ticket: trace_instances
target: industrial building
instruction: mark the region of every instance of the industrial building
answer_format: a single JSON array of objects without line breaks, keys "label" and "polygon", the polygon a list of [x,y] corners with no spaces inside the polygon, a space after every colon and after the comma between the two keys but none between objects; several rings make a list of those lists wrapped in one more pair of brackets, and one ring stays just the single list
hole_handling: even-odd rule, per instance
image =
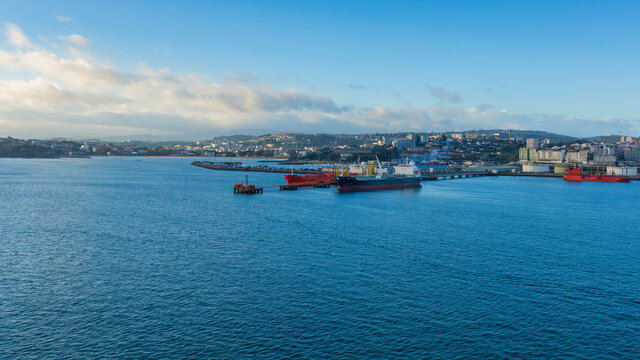
[{"label": "industrial building", "polygon": [[627,167],[611,166],[607,166],[606,170],[606,174],[608,175],[629,176],[635,176],[638,174],[637,171],[638,167]]},{"label": "industrial building", "polygon": [[551,171],[549,165],[543,164],[523,164],[522,167],[522,172],[527,173],[543,173]]}]

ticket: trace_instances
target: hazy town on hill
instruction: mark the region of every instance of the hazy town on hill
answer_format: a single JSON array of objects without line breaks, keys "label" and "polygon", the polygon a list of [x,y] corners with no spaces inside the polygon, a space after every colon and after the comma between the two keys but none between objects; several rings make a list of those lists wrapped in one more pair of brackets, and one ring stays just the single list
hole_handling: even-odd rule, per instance
[{"label": "hazy town on hill", "polygon": [[277,133],[258,136],[232,135],[205,140],[170,142],[155,142],[130,140],[103,142],[97,139],[78,140],[60,139],[28,139],[0,138],[0,157],[42,158],[110,156],[183,156],[206,157],[258,157],[286,159],[290,162],[316,163],[325,162],[353,162],[373,159],[377,156],[382,161],[396,161],[405,159],[457,167],[526,163],[553,164],[563,163],[637,166],[640,156],[640,145],[637,138],[626,136],[606,136],[583,139],[539,131],[499,130],[477,130],[462,132],[429,133],[415,132],[363,134],[354,135],[332,134]]}]

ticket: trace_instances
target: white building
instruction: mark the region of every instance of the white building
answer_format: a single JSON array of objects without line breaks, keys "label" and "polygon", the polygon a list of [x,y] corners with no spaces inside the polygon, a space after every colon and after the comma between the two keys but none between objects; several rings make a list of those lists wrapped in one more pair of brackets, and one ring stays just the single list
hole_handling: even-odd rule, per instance
[{"label": "white building", "polygon": [[539,140],[535,138],[529,138],[526,140],[527,146],[527,148],[537,148],[539,145]]},{"label": "white building", "polygon": [[578,151],[570,151],[566,153],[566,160],[567,162],[576,163],[584,163],[586,164],[588,160],[588,150],[582,150]]},{"label": "white building", "polygon": [[420,172],[413,162],[409,163],[411,164],[401,164],[394,167],[394,173],[399,175],[414,176],[419,176]]},{"label": "white building", "polygon": [[597,154],[593,156],[593,163],[596,164],[610,164],[612,165],[616,163],[616,156],[612,154]]},{"label": "white building", "polygon": [[525,173],[541,173],[548,172],[551,170],[550,169],[549,165],[541,164],[523,164],[522,167],[522,171]]},{"label": "white building", "polygon": [[538,149],[536,156],[538,162],[544,162],[561,163],[565,161],[565,150],[555,149]]},{"label": "white building", "polygon": [[636,167],[625,167],[607,166],[606,172],[608,175],[629,176],[637,176],[637,172],[638,168]]}]

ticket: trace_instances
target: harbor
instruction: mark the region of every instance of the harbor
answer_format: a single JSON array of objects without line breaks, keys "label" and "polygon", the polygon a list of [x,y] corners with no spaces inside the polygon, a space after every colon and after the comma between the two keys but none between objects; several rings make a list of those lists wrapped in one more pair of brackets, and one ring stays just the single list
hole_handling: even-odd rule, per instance
[{"label": "harbor", "polygon": [[302,187],[327,188],[337,184],[337,190],[342,192],[380,190],[419,187],[422,181],[450,180],[495,175],[489,172],[461,172],[441,174],[424,173],[412,163],[383,168],[380,163],[364,163],[355,167],[360,173],[350,173],[345,166],[338,167],[313,169],[305,168],[291,169],[271,167],[263,165],[255,166],[244,166],[240,163],[199,161],[194,161],[191,165],[213,170],[222,170],[271,173],[284,173],[285,184],[270,184],[266,185],[250,184],[246,174],[243,183],[234,184],[233,189],[234,194],[262,194],[265,188],[278,188],[282,191],[294,191]]},{"label": "harbor", "polygon": [[633,224],[640,215],[640,121],[636,104],[640,74],[637,70],[640,1],[181,1],[86,1],[6,0],[1,2],[0,98],[0,359],[441,359],[557,359],[640,360],[640,226]]},{"label": "harbor", "polygon": [[[295,191],[302,187],[327,188],[337,185],[337,190],[341,192],[396,189],[420,186],[420,182],[429,181],[464,179],[492,176],[560,178],[569,181],[628,182],[632,180],[640,180],[639,176],[615,177],[613,181],[605,175],[586,175],[578,177],[557,172],[522,172],[515,169],[505,170],[496,169],[483,171],[455,171],[436,173],[407,164],[383,167],[379,163],[370,162],[347,166],[343,165],[330,167],[306,168],[289,168],[260,165],[244,165],[239,162],[227,162],[193,161],[192,165],[212,170],[218,170],[271,173],[282,173],[287,183],[261,185],[257,184],[250,184],[246,174],[245,181],[239,184],[234,184],[233,192],[237,194],[262,194],[265,188],[277,188],[282,191]],[[358,173],[352,173],[347,170],[357,169]]]}]

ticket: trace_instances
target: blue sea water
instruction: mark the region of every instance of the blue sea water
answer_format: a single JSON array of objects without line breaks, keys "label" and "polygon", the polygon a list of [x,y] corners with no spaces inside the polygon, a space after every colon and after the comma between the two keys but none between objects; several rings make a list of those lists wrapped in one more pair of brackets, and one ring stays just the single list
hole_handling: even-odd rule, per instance
[{"label": "blue sea water", "polygon": [[[242,181],[244,173],[215,171],[194,167],[187,158],[97,158],[44,160],[0,159],[0,358],[360,358],[373,359],[436,358],[443,359],[502,358],[630,359],[640,357],[640,184],[568,183],[559,179],[497,177],[425,182],[420,190],[338,194],[335,188],[286,191],[268,189],[261,195],[233,195],[232,184]],[[252,184],[282,183],[282,174],[249,174]]]}]

